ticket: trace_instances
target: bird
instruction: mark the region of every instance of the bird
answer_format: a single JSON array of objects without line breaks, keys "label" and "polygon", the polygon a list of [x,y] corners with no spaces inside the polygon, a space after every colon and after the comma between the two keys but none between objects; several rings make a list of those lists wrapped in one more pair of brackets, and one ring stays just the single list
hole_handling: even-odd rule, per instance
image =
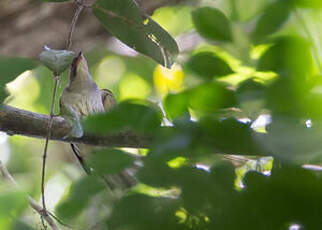
[{"label": "bird", "polygon": [[[88,64],[82,52],[80,52],[73,60],[70,67],[69,82],[63,91],[61,95],[59,103],[60,109],[60,115],[70,122],[73,128],[69,135],[75,137],[80,137],[84,134],[81,126],[80,121],[90,115],[101,113],[108,112],[117,105],[116,99],[111,91],[107,89],[100,89],[94,81],[90,72]],[[121,187],[128,188],[134,186],[136,183],[133,177],[133,172],[130,169],[122,171],[119,175],[110,175],[104,176],[104,180],[110,189],[113,190],[117,187]],[[88,157],[91,147],[87,146],[84,144],[79,144],[71,143],[72,150],[82,167],[87,174],[91,174],[91,169],[86,166],[86,158]]]}]

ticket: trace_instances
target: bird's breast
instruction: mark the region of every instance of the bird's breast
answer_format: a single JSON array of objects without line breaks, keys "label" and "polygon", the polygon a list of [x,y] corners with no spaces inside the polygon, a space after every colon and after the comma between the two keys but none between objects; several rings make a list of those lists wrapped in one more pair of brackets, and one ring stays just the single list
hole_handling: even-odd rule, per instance
[{"label": "bird's breast", "polygon": [[104,112],[104,108],[101,97],[100,91],[96,90],[95,91],[91,91],[73,92],[64,91],[62,95],[61,100],[63,100],[65,104],[69,105],[79,116],[81,118],[85,117],[86,116],[98,113]]}]

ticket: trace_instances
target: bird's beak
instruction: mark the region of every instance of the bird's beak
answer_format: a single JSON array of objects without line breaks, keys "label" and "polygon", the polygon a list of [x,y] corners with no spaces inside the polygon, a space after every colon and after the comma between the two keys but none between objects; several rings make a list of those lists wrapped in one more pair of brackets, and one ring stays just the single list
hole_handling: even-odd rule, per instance
[{"label": "bird's beak", "polygon": [[71,80],[75,79],[76,75],[77,77],[78,72],[83,71],[88,71],[88,66],[85,58],[82,53],[83,52],[79,52],[79,54],[74,58],[72,63],[71,65],[70,74]]},{"label": "bird's beak", "polygon": [[75,65],[78,66],[80,62],[84,61],[85,59],[82,53],[83,52],[78,52],[80,53],[76,56],[78,57],[75,57]]}]

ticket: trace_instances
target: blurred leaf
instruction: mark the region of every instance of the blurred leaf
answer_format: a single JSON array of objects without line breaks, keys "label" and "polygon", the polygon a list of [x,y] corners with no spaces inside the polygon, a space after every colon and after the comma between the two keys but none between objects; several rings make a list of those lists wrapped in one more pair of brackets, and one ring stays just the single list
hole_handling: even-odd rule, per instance
[{"label": "blurred leaf", "polygon": [[72,185],[69,192],[66,196],[64,200],[60,203],[56,209],[56,212],[61,218],[68,219],[76,217],[79,214],[85,209],[87,205],[94,196],[94,195],[98,193],[105,188],[104,184],[98,180],[98,178],[94,176],[88,176],[81,179]]},{"label": "blurred leaf", "polygon": [[11,229],[14,230],[34,230],[36,229],[31,226],[27,224],[22,221],[18,221],[20,220],[16,221],[13,228]]},{"label": "blurred leaf", "polygon": [[253,137],[253,131],[250,126],[250,124],[244,124],[233,118],[229,119],[225,119],[221,121],[209,117],[200,120],[201,138],[202,142],[204,146],[208,146],[214,150],[219,153],[233,154],[240,155],[262,155],[264,154],[263,150],[259,148],[259,146],[256,142]]},{"label": "blurred leaf", "polygon": [[225,89],[222,85],[216,83],[204,84],[175,95],[169,95],[165,100],[165,109],[167,117],[172,120],[181,116],[186,116],[190,117],[188,112],[191,108],[197,117],[206,115],[207,114],[211,114],[216,115],[220,113],[222,109],[226,109],[232,107],[236,104],[236,99],[233,91]]},{"label": "blurred leaf", "polygon": [[289,36],[282,36],[284,37],[279,37],[273,40],[273,45],[268,49],[264,53],[259,60],[258,65],[258,69],[261,71],[274,71],[283,76],[298,77],[304,79],[312,74],[313,65],[312,56],[310,50],[310,46],[308,42],[301,37]]},{"label": "blurred leaf", "polygon": [[225,41],[232,41],[232,37],[231,26],[229,19],[219,10],[215,8],[205,7],[204,8],[200,8],[196,10],[192,13],[193,21],[197,30],[199,34],[208,39],[214,40]]},{"label": "blurred leaf", "polygon": [[181,4],[183,5],[178,4],[180,5],[172,5],[161,7],[157,9],[153,12],[152,19],[156,21],[158,23],[173,36],[177,36],[183,33],[185,33],[193,29],[193,25],[192,21],[191,14],[193,7],[186,5]]},{"label": "blurred leaf", "polygon": [[93,13],[100,21],[108,31],[109,31],[119,39],[130,47],[152,58],[159,63],[166,67],[170,68],[178,54],[178,48],[174,39],[152,19],[146,16],[142,16],[139,9],[132,0],[98,0],[93,7]]},{"label": "blurred leaf", "polygon": [[133,99],[141,99],[143,100],[147,98],[151,91],[150,86],[144,79],[139,76],[135,74],[127,74],[120,79],[119,84],[119,96],[120,100]]},{"label": "blurred leaf", "polygon": [[141,104],[136,104],[130,101],[126,101],[121,103],[109,113],[96,115],[90,117],[83,122],[84,129],[90,132],[95,133],[107,134],[113,132],[118,132],[121,130],[127,130],[129,129],[134,132],[152,132],[156,129],[160,127],[161,121],[161,113],[158,109],[151,106],[149,107],[145,105]]},{"label": "blurred leaf", "polygon": [[293,78],[295,79],[283,77],[285,78],[280,78],[276,80],[267,88],[266,93],[266,107],[270,109],[273,114],[282,115],[302,117],[309,117],[308,109],[307,111],[308,106],[307,101],[308,103],[307,97],[309,94],[309,90],[308,85],[304,84],[307,82],[302,82],[301,79]]},{"label": "blurred leaf", "polygon": [[188,97],[187,93],[180,93],[178,94],[170,94],[165,98],[164,103],[164,107],[167,117],[171,119],[172,120],[178,117],[185,115],[189,115],[189,109],[188,111],[189,105],[189,95]]},{"label": "blurred leaf", "polygon": [[154,198],[144,195],[137,194],[133,195],[125,196],[118,204],[115,208],[113,215],[109,218],[108,222],[109,229],[127,229],[129,228],[134,230],[147,229],[156,229],[154,230],[168,229],[170,230],[181,229],[174,214],[178,208],[178,201],[174,199],[164,198]]},{"label": "blurred leaf", "polygon": [[201,52],[192,56],[187,63],[187,67],[192,71],[200,76],[205,78],[206,79],[212,79],[213,77],[222,76],[228,75],[233,73],[233,71],[227,63],[221,58],[215,55],[214,53],[210,52]]},{"label": "blurred leaf", "polygon": [[318,0],[291,0],[291,3],[295,5],[297,7],[309,8],[316,9],[321,9],[322,7],[322,1]]},{"label": "blurred leaf", "polygon": [[310,128],[307,127],[305,122],[301,119],[286,117],[275,116],[272,123],[267,127],[267,134],[263,135],[255,136],[256,139],[262,146],[266,151],[271,153],[272,155],[289,163],[296,164],[300,165],[308,163],[322,163],[322,150],[321,139],[322,133],[321,131],[322,125],[320,121],[313,121],[312,127]]},{"label": "blurred leaf", "polygon": [[200,85],[187,91],[187,93],[189,96],[189,106],[197,112],[208,113],[215,113],[219,111],[219,109],[229,108],[234,106],[236,104],[236,100],[235,95],[233,91],[228,89],[223,85],[214,81],[213,83],[209,83]]},{"label": "blurred leaf", "polygon": [[277,1],[275,2],[274,2],[265,9],[262,15],[259,19],[253,32],[252,36],[255,41],[259,41],[266,36],[267,36],[277,31],[287,19],[290,13],[290,9],[289,4],[285,1]]},{"label": "blurred leaf", "polygon": [[22,192],[17,191],[13,190],[9,191],[2,191],[0,194],[0,225],[2,229],[11,229],[12,226],[15,221],[26,207],[27,207],[28,203],[24,193]]},{"label": "blurred leaf", "polygon": [[253,80],[254,79],[250,79],[243,82],[239,85],[237,90],[236,92],[236,96],[239,102],[240,106],[240,107],[245,115],[251,119],[255,119],[259,116],[263,109],[265,104],[265,100],[266,86],[260,83]]},{"label": "blurred leaf", "polygon": [[[249,21],[253,19],[259,15],[263,10],[266,6],[268,2],[267,0],[255,0],[257,1],[249,0],[233,0],[231,1],[227,1],[231,4],[235,4],[235,9],[238,21],[245,22]],[[233,14],[230,16],[233,17]]]},{"label": "blurred leaf", "polygon": [[1,71],[0,86],[1,86],[0,93],[0,102],[2,102],[7,95],[7,94],[4,88],[5,84],[13,80],[22,73],[27,70],[30,70],[36,67],[37,65],[35,61],[31,59],[27,58],[15,57],[10,57],[0,56],[0,67]]},{"label": "blurred leaf", "polygon": [[169,95],[165,100],[164,106],[167,115],[170,119],[187,114],[188,108],[192,109],[199,115],[206,113],[213,114],[218,113],[220,109],[228,108],[232,107],[236,104],[236,100],[235,95],[233,91],[229,90],[222,84],[215,82],[203,84],[174,95]]},{"label": "blurred leaf", "polygon": [[114,149],[106,149],[93,153],[88,163],[88,165],[94,169],[95,173],[99,174],[100,175],[110,174],[114,174],[118,173],[132,165],[134,159],[133,158],[122,151]]},{"label": "blurred leaf", "polygon": [[[242,193],[240,205],[234,206],[235,210],[240,210],[233,214],[236,218],[235,221],[241,229],[274,229],[283,229],[291,223],[297,223],[304,229],[316,229],[320,225],[320,221],[319,217],[322,212],[322,200],[320,194],[322,190],[321,172],[317,172],[306,170],[300,167],[295,167],[285,166],[280,169],[273,171],[271,176],[267,177],[255,172],[251,172],[246,175],[245,182],[246,188]],[[232,221],[223,227],[226,229],[230,229]],[[263,210],[261,207],[265,207]]]}]

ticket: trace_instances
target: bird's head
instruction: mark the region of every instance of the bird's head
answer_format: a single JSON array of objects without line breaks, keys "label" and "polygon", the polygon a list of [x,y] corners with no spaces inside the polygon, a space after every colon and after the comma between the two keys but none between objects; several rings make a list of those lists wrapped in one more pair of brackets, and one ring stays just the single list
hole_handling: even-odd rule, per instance
[{"label": "bird's head", "polygon": [[89,78],[91,78],[88,65],[86,60],[81,51],[73,60],[70,70],[70,82],[81,80],[85,80]]}]

